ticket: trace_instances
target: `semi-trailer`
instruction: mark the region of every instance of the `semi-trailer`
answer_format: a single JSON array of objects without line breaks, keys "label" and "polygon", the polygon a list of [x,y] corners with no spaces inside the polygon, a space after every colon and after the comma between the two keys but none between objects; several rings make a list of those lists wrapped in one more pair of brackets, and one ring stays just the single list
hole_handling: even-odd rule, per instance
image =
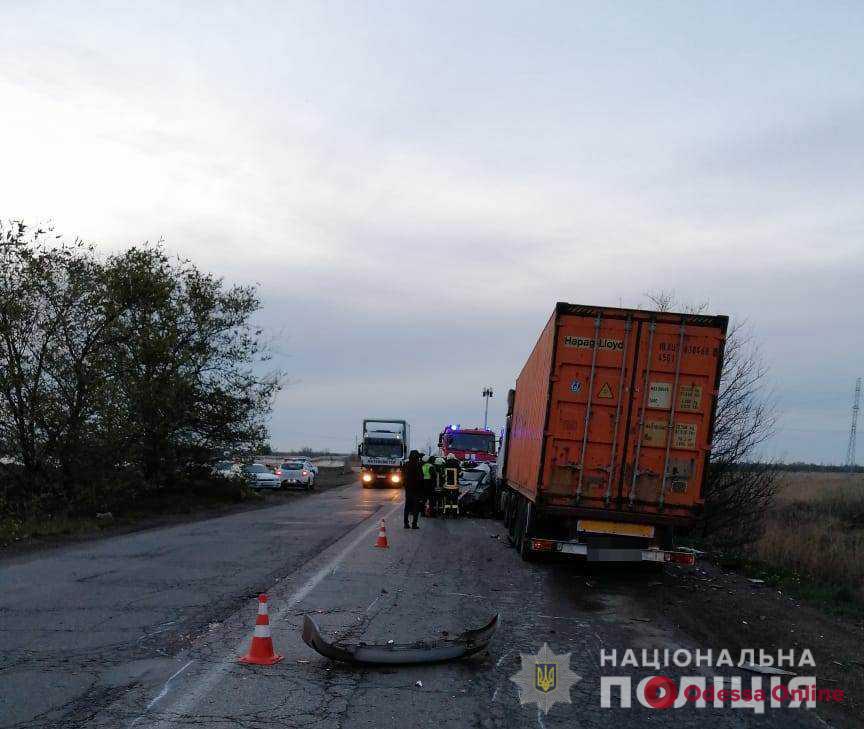
[{"label": "semi-trailer", "polygon": [[637,561],[693,563],[692,553],[675,548],[675,530],[693,525],[702,507],[728,320],[726,316],[664,312],[558,303],[519,375],[510,399],[499,476],[498,504],[511,540],[526,560],[536,553],[560,553],[591,561]]}]

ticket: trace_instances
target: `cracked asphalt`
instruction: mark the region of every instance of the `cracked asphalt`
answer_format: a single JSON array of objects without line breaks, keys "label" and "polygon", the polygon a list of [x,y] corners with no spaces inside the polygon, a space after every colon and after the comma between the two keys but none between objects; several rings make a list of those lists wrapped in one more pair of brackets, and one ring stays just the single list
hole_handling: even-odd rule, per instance
[{"label": "cracked asphalt", "polygon": [[[590,572],[570,563],[523,563],[508,545],[499,522],[485,520],[422,520],[420,531],[401,529],[401,490],[366,490],[353,483],[270,508],[70,546],[7,561],[0,565],[1,727],[336,727],[343,729],[366,727],[636,727],[668,725],[691,727],[825,727],[813,711],[768,708],[763,716],[746,709],[689,707],[669,712],[645,709],[634,700],[632,709],[600,709],[599,686],[601,673],[629,674],[635,682],[657,671],[640,668],[600,668],[600,649],[701,648],[664,615],[661,602],[652,599],[668,578],[642,570]],[[481,626],[497,611],[502,623],[488,650],[463,661],[424,666],[363,668],[334,664],[311,650],[299,639],[303,614],[312,613],[324,633],[369,642],[406,642]],[[518,691],[510,678],[521,669],[521,654],[535,654],[545,642],[554,653],[571,653],[571,668],[580,678],[571,691],[572,704],[558,703],[545,715],[533,704],[520,705]],[[271,668],[237,664],[251,639],[259,591],[268,593],[274,643],[285,659]],[[387,517],[390,550],[373,548],[379,518]],[[661,671],[674,677],[694,672],[693,668]]]}]

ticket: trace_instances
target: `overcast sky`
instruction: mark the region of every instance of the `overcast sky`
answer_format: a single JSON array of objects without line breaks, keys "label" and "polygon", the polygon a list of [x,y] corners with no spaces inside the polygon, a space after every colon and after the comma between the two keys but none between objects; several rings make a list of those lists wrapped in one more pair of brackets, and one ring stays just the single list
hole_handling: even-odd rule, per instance
[{"label": "overcast sky", "polygon": [[441,2],[49,2],[0,0],[0,216],[54,222],[57,229],[112,249],[156,238],[233,282],[259,282],[264,305],[260,318],[276,340],[277,362],[292,379],[275,404],[273,446],[352,447],[363,416],[407,417],[420,447],[446,423],[482,421],[482,387],[495,387],[489,420],[500,426],[505,397],[556,301],[644,307],[646,290],[673,289],[683,301],[710,301],[711,311],[748,319],[763,347],[783,418],[768,453],[790,460],[844,461],[854,378],[864,374],[864,4],[857,2]]}]

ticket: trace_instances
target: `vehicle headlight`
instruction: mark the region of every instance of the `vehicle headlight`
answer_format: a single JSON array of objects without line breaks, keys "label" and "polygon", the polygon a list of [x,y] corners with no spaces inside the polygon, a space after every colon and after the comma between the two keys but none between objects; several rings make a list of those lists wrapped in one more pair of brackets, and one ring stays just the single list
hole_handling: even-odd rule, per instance
[{"label": "vehicle headlight", "polygon": [[395,473],[391,475],[391,481],[394,483],[398,483],[401,481],[401,477],[399,474]]},{"label": "vehicle headlight", "polygon": [[372,481],[372,475],[368,473],[364,473],[362,477],[362,480],[367,483]]}]

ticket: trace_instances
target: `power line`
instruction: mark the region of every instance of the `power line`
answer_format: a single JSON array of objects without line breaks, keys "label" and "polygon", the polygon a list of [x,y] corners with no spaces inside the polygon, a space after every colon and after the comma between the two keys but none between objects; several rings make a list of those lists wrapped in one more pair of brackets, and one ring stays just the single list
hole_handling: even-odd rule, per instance
[{"label": "power line", "polygon": [[858,415],[860,406],[860,402],[862,382],[862,378],[858,377],[856,381],[852,410],[852,417],[847,450],[846,463],[847,468],[852,472],[856,466],[856,436]]}]

